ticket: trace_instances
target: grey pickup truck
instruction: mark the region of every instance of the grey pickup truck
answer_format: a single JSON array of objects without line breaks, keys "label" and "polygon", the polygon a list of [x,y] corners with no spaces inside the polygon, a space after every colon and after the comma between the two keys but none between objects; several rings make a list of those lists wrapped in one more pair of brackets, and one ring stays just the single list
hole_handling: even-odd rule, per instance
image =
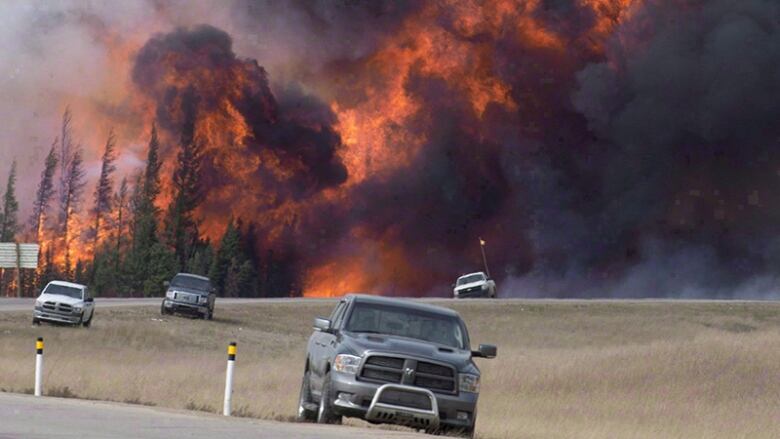
[{"label": "grey pickup truck", "polygon": [[317,318],[314,322],[314,332],[309,340],[299,402],[298,417],[300,421],[316,421],[320,423],[340,423],[343,416],[360,418],[373,423],[387,423],[403,425],[435,434],[452,434],[473,438],[476,420],[480,381],[480,372],[473,358],[494,358],[498,349],[491,345],[480,345],[478,350],[472,351],[466,327],[458,313],[449,309],[412,301],[351,294],[340,301],[329,318]]},{"label": "grey pickup truck", "polygon": [[213,317],[216,295],[215,290],[210,281],[209,278],[192,274],[184,273],[179,273],[169,282],[164,282],[167,288],[166,295],[161,305],[161,314],[165,315],[168,314],[179,313],[199,316],[210,321]]}]

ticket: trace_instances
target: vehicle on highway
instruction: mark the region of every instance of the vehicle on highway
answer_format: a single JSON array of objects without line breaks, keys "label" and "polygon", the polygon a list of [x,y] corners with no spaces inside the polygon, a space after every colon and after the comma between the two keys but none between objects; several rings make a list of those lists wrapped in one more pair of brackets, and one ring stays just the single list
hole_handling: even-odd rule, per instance
[{"label": "vehicle on highway", "polygon": [[176,313],[199,316],[210,321],[213,317],[216,295],[215,290],[210,281],[207,277],[186,273],[179,273],[173,277],[171,281],[165,283],[167,290],[161,306],[161,314],[165,315]]},{"label": "vehicle on highway", "polygon": [[453,287],[453,298],[460,298],[483,297],[490,298],[495,298],[497,294],[495,281],[488,276],[483,272],[476,272],[474,273],[466,274],[459,277]]},{"label": "vehicle on highway", "polygon": [[302,421],[316,421],[320,423],[340,423],[343,416],[361,418],[373,423],[393,423],[424,430],[429,433],[457,434],[472,438],[476,422],[480,382],[480,371],[473,358],[495,358],[498,349],[491,345],[480,345],[478,350],[472,352],[466,326],[456,311],[412,301],[371,296],[349,295],[340,301],[329,318],[315,318],[313,333],[309,340],[299,401],[298,418]]},{"label": "vehicle on highway", "polygon": [[64,281],[52,281],[47,284],[35,302],[32,322],[36,325],[44,321],[80,325],[88,328],[91,324],[94,316],[94,300],[91,296],[87,287],[83,285]]}]

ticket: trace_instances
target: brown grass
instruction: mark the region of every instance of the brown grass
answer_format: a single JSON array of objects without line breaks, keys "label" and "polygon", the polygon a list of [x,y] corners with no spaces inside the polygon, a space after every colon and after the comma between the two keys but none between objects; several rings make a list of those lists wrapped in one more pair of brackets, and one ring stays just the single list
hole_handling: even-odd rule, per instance
[{"label": "brown grass", "polygon": [[[443,302],[459,310],[470,328],[472,343],[489,342],[499,345],[499,359],[478,361],[484,374],[478,424],[479,438],[775,438],[780,436],[780,303],[636,302],[511,302]],[[162,319],[152,307],[99,309],[92,329],[53,326],[31,327],[29,313],[0,313],[0,390],[29,393],[33,383],[34,341],[37,336],[45,337],[45,390],[50,394],[216,412],[221,411],[227,343],[234,340],[239,343],[233,404],[237,415],[282,420],[292,419],[295,411],[306,342],[314,315],[328,314],[333,303],[319,301],[300,304],[272,304],[220,307],[213,322],[176,317]]]}]

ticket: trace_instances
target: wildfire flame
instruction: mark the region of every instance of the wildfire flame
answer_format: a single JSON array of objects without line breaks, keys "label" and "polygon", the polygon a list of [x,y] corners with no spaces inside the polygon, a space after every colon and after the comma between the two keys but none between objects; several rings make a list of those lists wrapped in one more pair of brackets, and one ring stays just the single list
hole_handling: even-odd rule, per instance
[{"label": "wildfire flame", "polygon": [[[162,126],[164,175],[172,175],[186,90],[195,90],[198,102],[195,138],[205,147],[205,199],[198,212],[203,236],[217,242],[230,218],[239,218],[259,224],[258,248],[298,247],[299,282],[305,296],[333,296],[355,291],[390,294],[425,293],[432,279],[451,277],[452,273],[422,273],[415,263],[422,255],[400,243],[403,232],[391,225],[379,233],[357,224],[323,224],[348,218],[364,185],[392,178],[416,161],[438,128],[427,99],[409,90],[417,77],[437,81],[468,103],[468,119],[487,123],[491,114],[523,114],[534,106],[514,88],[507,61],[496,53],[501,45],[512,45],[535,55],[516,62],[543,62],[551,66],[567,64],[571,45],[577,45],[593,55],[604,51],[604,42],[632,9],[632,0],[579,0],[578,5],[590,11],[594,20],[572,40],[571,32],[545,20],[541,0],[452,1],[428,2],[407,17],[373,52],[336,69],[349,72],[349,81],[334,80],[331,101],[320,104],[307,95],[279,96],[272,93],[265,70],[252,60],[237,58],[221,33],[207,29],[214,42],[200,44],[183,29],[144,42],[118,36],[99,26],[93,31],[110,49],[109,63],[119,78],[116,88],[107,91],[117,101],[127,101],[134,120],[119,122],[124,143],[144,145],[153,120]],[[91,223],[79,217],[68,236],[59,238],[51,232],[42,237],[44,250],[60,239],[77,242]],[[75,109],[106,131],[118,123],[84,107]],[[91,258],[91,246],[73,245],[71,260]],[[164,177],[160,208],[164,208],[172,198],[170,180]],[[497,135],[477,126],[467,130],[481,140]],[[64,263],[65,253],[56,255],[57,264]],[[101,233],[98,241],[105,242],[110,236]],[[326,245],[309,252],[319,241]]]}]

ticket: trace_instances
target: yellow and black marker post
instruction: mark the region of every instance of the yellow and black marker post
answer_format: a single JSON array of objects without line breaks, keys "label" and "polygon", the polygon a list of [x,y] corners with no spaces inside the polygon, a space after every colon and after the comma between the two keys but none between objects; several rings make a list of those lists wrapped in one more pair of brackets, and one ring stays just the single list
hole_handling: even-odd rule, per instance
[{"label": "yellow and black marker post", "polygon": [[42,337],[38,337],[36,341],[36,356],[35,371],[35,375],[34,396],[42,396],[42,381],[43,359],[43,351],[44,345]]},{"label": "yellow and black marker post", "polygon": [[231,416],[231,404],[232,396],[233,376],[236,357],[237,350],[237,346],[236,342],[231,342],[228,347],[228,355],[226,379],[223,413],[224,416]]}]

